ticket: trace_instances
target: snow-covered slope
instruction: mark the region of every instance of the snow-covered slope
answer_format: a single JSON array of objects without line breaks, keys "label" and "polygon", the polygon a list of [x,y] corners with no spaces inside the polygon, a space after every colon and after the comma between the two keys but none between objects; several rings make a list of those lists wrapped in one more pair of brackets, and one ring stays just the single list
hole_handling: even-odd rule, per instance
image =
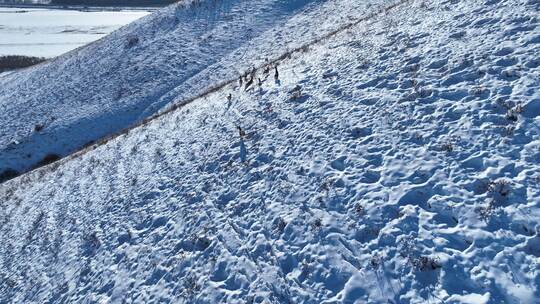
[{"label": "snow-covered slope", "polygon": [[45,167],[0,185],[0,302],[225,303],[540,303],[540,129],[538,2],[529,0],[451,1],[408,2],[281,62],[279,82],[271,77],[249,91],[231,85],[70,160]]},{"label": "snow-covered slope", "polygon": [[64,156],[89,143],[133,125],[171,103],[199,94],[217,81],[234,79],[255,65],[324,34],[391,2],[390,0],[344,1],[296,0],[292,1],[276,0],[227,0],[221,1],[208,0],[204,1],[183,1],[179,4],[166,8],[136,22],[93,44],[60,57],[44,65],[0,78],[0,174],[8,168],[24,172],[52,154]]}]

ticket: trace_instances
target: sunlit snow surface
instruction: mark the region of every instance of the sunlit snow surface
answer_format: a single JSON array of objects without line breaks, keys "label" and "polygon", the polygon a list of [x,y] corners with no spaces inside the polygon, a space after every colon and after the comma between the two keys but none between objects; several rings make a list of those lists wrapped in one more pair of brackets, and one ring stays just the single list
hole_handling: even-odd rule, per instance
[{"label": "sunlit snow surface", "polygon": [[0,8],[0,55],[20,55],[44,57],[54,57],[98,39],[118,28],[148,14],[148,12],[140,11],[98,12],[87,12],[67,10],[26,9],[8,8]]},{"label": "sunlit snow surface", "polygon": [[[125,128],[158,111],[168,104],[180,101],[204,91],[210,86],[225,79],[237,78],[239,71],[245,71],[254,65],[263,63],[265,58],[274,58],[293,48],[333,30],[355,18],[360,18],[391,2],[377,0],[345,2],[297,0],[293,1],[271,0],[248,1],[242,0],[213,1],[209,0],[167,7],[154,14],[141,18],[97,41],[41,65],[19,71],[0,78],[0,172],[7,168],[23,171],[33,166],[49,153],[65,155],[92,141]],[[129,48],[129,40],[135,37],[137,42]],[[37,125],[43,125],[42,131],[34,132]]]},{"label": "sunlit snow surface", "polygon": [[[365,303],[540,304],[540,127],[538,2],[516,0],[488,1],[412,1],[342,33],[281,62],[279,82],[257,71],[262,83],[247,90],[233,84],[134,130],[67,162],[46,167],[0,185],[0,303],[258,303],[361,304]],[[316,25],[332,16],[345,18],[355,1],[341,0],[320,5],[302,27],[294,21],[287,27],[309,38]],[[164,29],[174,18],[156,14],[145,38],[151,39],[151,30]],[[261,37],[256,45],[262,58],[273,51],[274,40]],[[172,61],[176,52],[161,40],[159,56]],[[146,58],[153,44],[140,45],[139,58]],[[5,76],[13,82],[25,73]],[[118,36],[118,48],[124,47],[124,36]],[[135,54],[135,48],[125,51],[125,57]],[[244,56],[249,63],[258,56]],[[177,96],[183,91],[170,90]],[[54,66],[70,61],[57,61]]]}]

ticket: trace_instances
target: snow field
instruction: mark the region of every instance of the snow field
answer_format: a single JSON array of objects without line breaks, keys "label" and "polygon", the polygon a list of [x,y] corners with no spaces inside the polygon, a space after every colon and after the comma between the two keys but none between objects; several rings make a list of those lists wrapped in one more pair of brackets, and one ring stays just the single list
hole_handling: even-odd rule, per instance
[{"label": "snow field", "polygon": [[196,96],[218,81],[234,78],[254,65],[301,45],[350,22],[350,18],[368,15],[393,1],[348,1],[334,2],[298,0],[294,1],[268,0],[253,1],[229,0],[225,1],[193,1],[171,6],[139,20],[94,43],[60,57],[46,64],[0,78],[0,148],[0,173],[10,169],[23,173],[36,166],[48,155],[66,156],[93,142],[137,124],[174,102]]},{"label": "snow field", "polygon": [[0,300],[16,302],[68,302],[309,303],[536,303],[540,297],[539,277],[540,118],[537,4],[533,1],[508,0],[479,2],[473,1],[417,1],[389,12],[386,16],[363,23],[280,64],[278,82],[271,75],[260,85],[247,90],[234,84],[115,139],[74,160],[35,171],[0,185],[0,242],[6,246],[0,247]]}]

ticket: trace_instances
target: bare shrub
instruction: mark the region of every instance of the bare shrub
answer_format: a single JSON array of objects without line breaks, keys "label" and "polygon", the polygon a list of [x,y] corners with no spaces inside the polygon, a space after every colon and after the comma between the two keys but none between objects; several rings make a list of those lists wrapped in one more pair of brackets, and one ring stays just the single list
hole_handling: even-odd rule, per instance
[{"label": "bare shrub", "polygon": [[489,183],[488,188],[489,195],[491,196],[493,205],[494,204],[499,204],[504,203],[507,199],[511,191],[511,182],[505,179],[498,179],[500,180],[493,181]]},{"label": "bare shrub", "polygon": [[87,256],[93,256],[101,246],[101,243],[98,237],[97,232],[92,232],[86,234],[82,236],[81,250],[84,255]]},{"label": "bare shrub", "polygon": [[40,63],[45,61],[47,59],[40,57],[17,56],[0,56],[0,72],[29,67]]},{"label": "bare shrub", "polygon": [[290,91],[289,90],[290,96],[290,101],[292,101],[300,99],[302,96],[302,88],[301,86],[297,86]]},{"label": "bare shrub", "polygon": [[278,234],[282,234],[287,224],[283,218],[279,217],[273,225],[273,230]]},{"label": "bare shrub", "polygon": [[317,231],[321,229],[322,227],[322,220],[320,218],[316,218],[318,219],[315,219],[313,223],[311,225],[313,231]]},{"label": "bare shrub", "polygon": [[45,125],[43,124],[36,124],[34,127],[34,131],[36,132],[40,132],[44,129]]},{"label": "bare shrub", "polygon": [[495,212],[493,206],[490,204],[484,207],[479,207],[474,210],[478,215],[482,221],[487,222],[489,221],[491,217],[494,213]]},{"label": "bare shrub", "polygon": [[450,142],[446,142],[441,145],[441,150],[446,152],[449,153],[450,153],[454,151],[454,145]]},{"label": "bare shrub", "polygon": [[441,268],[442,266],[438,258],[434,258],[427,256],[421,256],[417,258],[416,258],[411,261],[413,266],[417,269],[421,271],[426,271],[435,270]]},{"label": "bare shrub", "polygon": [[126,44],[126,48],[129,49],[135,47],[140,41],[138,37],[136,36],[131,36],[127,38]]},{"label": "bare shrub", "polygon": [[201,290],[201,286],[198,282],[198,280],[196,276],[192,274],[190,274],[185,278],[184,283],[184,289],[182,293],[185,297],[191,298]]},{"label": "bare shrub", "polygon": [[519,118],[519,115],[523,112],[523,108],[521,104],[517,104],[516,106],[511,108],[507,110],[506,116],[506,120],[507,119],[512,122],[517,122]]},{"label": "bare shrub", "polygon": [[355,206],[355,213],[359,216],[363,216],[365,214],[365,210],[364,206],[360,203],[357,203]]}]

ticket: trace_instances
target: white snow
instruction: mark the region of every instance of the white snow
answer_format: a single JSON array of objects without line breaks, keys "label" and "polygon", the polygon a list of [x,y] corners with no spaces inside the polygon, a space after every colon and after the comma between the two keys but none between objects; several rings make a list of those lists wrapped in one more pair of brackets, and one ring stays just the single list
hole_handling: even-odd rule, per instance
[{"label": "white snow", "polygon": [[71,10],[30,9],[8,8],[0,8],[0,55],[20,55],[49,58],[57,56],[101,38],[122,26],[148,14],[148,12],[142,11],[87,12]]},{"label": "white snow", "polygon": [[354,1],[334,2],[299,0],[292,1],[272,0],[247,1],[243,0],[210,1],[185,2],[164,9],[155,14],[142,18],[97,42],[36,67],[0,78],[0,150],[0,172],[8,168],[25,171],[34,166],[48,154],[66,155],[93,141],[137,123],[171,103],[200,93],[216,82],[230,78],[234,79],[257,63],[262,63],[266,57],[283,54],[288,48],[293,48],[351,22],[351,18],[360,18],[386,5],[388,1],[371,0],[358,3]]},{"label": "white snow", "polygon": [[[280,61],[278,81],[257,72],[263,83],[246,90],[234,83],[93,148],[0,185],[0,302],[27,303],[55,302],[170,303],[540,303],[540,126],[538,1],[523,0],[455,1],[410,1]],[[289,26],[278,27],[295,41],[338,23],[354,4],[344,0],[330,3],[314,1],[306,11],[287,19]],[[266,32],[233,47],[245,48],[250,60],[240,63],[233,51],[213,61],[205,57],[185,57],[203,62],[201,71],[214,71],[209,63],[223,66],[225,76],[235,65],[242,71],[256,61],[280,52],[266,38],[278,35],[270,24]],[[162,95],[161,105],[195,94],[178,83]],[[4,77],[13,81],[46,71],[47,67]],[[83,52],[62,60],[90,60]],[[137,56],[155,56],[156,68],[162,54],[140,52]],[[155,24],[160,12],[138,24]],[[118,32],[106,42],[126,41]],[[199,91],[217,77],[193,87]],[[201,78],[184,78],[194,84]]]}]

